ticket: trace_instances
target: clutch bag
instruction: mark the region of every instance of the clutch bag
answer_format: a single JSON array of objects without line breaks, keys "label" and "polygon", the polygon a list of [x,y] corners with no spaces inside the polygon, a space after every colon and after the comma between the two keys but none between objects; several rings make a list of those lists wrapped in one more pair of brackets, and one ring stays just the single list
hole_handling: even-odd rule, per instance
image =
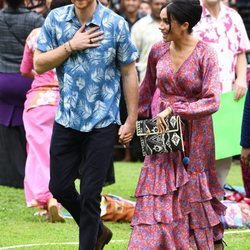
[{"label": "clutch bag", "polygon": [[173,116],[169,116],[165,119],[168,129],[163,133],[159,133],[158,129],[156,125],[156,119],[152,119],[140,120],[136,122],[136,133],[140,140],[141,147],[143,156],[150,155],[158,153],[178,151],[184,151],[184,145],[182,131],[182,122],[180,116],[171,115]]}]

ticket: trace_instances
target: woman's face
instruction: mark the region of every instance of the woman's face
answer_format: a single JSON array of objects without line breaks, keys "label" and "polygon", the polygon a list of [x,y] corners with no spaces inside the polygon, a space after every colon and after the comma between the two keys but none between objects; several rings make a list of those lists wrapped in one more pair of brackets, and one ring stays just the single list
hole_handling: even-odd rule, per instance
[{"label": "woman's face", "polygon": [[163,39],[166,42],[171,41],[171,35],[173,28],[173,21],[171,24],[171,31],[170,28],[170,24],[171,20],[168,20],[166,9],[167,8],[165,8],[161,10],[160,15],[161,20],[159,28],[162,33]]},{"label": "woman's face", "polygon": [[161,19],[160,26],[159,28],[162,33],[163,37],[163,40],[166,42],[182,39],[184,34],[188,33],[187,28],[188,30],[188,23],[180,24],[173,18],[172,17],[170,21],[168,18],[166,8],[165,8],[161,11],[160,15]]}]

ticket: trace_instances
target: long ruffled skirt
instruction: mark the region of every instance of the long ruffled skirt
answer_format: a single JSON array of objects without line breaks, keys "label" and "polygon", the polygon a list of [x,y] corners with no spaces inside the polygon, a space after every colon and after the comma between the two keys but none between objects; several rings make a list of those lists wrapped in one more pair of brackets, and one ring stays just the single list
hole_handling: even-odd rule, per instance
[{"label": "long ruffled skirt", "polygon": [[190,170],[185,168],[182,162],[182,158],[180,153],[172,153],[168,154],[160,154],[146,157],[141,173],[136,191],[137,202],[134,216],[131,224],[133,228],[128,249],[155,250],[172,250],[176,249],[181,250],[187,250],[191,248],[205,250],[214,248],[213,242],[223,237],[223,228],[220,222],[220,216],[224,213],[225,207],[217,200],[223,193],[219,186],[218,182],[214,182],[212,178],[216,178],[214,170],[207,169],[202,166],[197,167],[193,166],[189,166]]}]

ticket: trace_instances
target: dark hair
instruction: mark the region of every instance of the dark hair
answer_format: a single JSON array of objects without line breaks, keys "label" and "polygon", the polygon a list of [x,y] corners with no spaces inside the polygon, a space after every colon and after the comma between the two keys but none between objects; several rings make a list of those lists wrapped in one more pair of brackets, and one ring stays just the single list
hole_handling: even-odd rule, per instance
[{"label": "dark hair", "polygon": [[167,15],[170,22],[170,30],[171,28],[171,19],[172,19],[176,20],[179,24],[183,24],[187,21],[189,23],[188,32],[191,33],[193,28],[200,20],[202,12],[202,8],[199,0],[172,0],[166,7]]},{"label": "dark hair", "polygon": [[5,1],[10,8],[17,9],[22,5],[24,4],[24,0],[5,0]]},{"label": "dark hair", "polygon": [[52,0],[50,7],[51,10],[59,7],[67,5],[72,4],[71,0]]}]

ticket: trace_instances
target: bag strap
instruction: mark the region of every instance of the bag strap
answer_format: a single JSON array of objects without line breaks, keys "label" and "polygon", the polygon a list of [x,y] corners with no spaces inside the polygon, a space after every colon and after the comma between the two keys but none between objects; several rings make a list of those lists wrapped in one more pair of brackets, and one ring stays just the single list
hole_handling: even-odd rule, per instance
[{"label": "bag strap", "polygon": [[25,44],[24,42],[23,44],[23,42],[15,33],[12,29],[13,26],[8,23],[5,18],[5,14],[3,12],[3,20],[6,25],[8,28],[10,32],[16,39],[24,48]]}]

